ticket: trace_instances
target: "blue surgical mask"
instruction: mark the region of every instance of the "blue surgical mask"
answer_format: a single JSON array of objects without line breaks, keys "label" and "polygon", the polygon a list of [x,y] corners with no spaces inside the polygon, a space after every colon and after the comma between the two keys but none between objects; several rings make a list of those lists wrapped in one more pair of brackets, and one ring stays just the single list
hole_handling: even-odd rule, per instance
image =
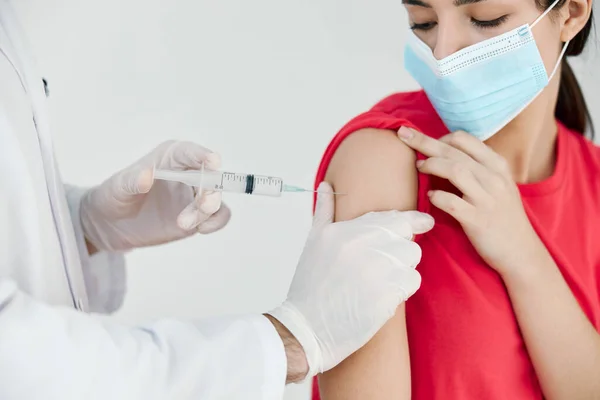
[{"label": "blue surgical mask", "polygon": [[552,73],[548,75],[531,30],[560,0],[556,0],[532,25],[527,24],[503,34],[489,39],[463,49],[441,60],[435,58],[430,48],[411,31],[405,51],[405,68],[422,87],[440,117],[450,131],[463,130],[482,140],[488,139],[500,130],[520,113],[542,92],[556,72],[568,46],[568,41],[564,46]]}]

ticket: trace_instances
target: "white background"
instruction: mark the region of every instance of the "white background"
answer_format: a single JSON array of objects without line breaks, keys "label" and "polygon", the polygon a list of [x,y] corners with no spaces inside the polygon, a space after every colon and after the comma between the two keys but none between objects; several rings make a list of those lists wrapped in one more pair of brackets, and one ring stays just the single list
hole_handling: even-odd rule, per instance
[{"label": "white background", "polygon": [[[195,141],[222,154],[224,169],[281,176],[291,183],[311,187],[320,158],[330,139],[344,123],[393,91],[417,88],[402,68],[402,49],[407,28],[406,15],[400,0],[102,0],[18,0],[17,5],[42,72],[50,84],[50,103],[56,147],[65,181],[92,186],[139,157],[164,140],[175,138]],[[277,305],[284,297],[311,221],[312,196],[298,193],[277,199],[231,195],[224,198],[234,211],[232,221],[224,231],[205,237],[196,237],[170,245],[137,251],[129,255],[129,292],[124,307],[117,317],[130,323],[166,316],[193,318],[226,313],[261,313]],[[577,64],[592,110],[600,115],[600,94],[591,88],[600,86],[600,76],[592,74],[592,62],[599,62],[596,52]],[[308,385],[287,388],[287,400],[308,398]]]}]

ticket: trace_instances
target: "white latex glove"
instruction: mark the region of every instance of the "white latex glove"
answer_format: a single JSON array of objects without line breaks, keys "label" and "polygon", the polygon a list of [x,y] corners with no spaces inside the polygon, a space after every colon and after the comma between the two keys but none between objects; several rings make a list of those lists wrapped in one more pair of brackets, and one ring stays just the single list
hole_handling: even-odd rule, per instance
[{"label": "white latex glove", "polygon": [[207,191],[196,194],[193,188],[179,183],[163,181],[153,179],[154,168],[176,170],[201,169],[203,162],[206,169],[215,170],[220,168],[220,157],[206,148],[190,142],[170,141],[162,144],[132,165],[116,174],[100,185],[89,190],[83,197],[81,207],[81,219],[86,239],[99,250],[114,251],[126,251],[134,248],[160,244],[184,238],[196,233],[210,233],[220,229],[230,220],[230,209],[221,203],[221,193]]},{"label": "white latex glove", "polygon": [[399,304],[408,299],[420,287],[421,277],[415,269],[421,258],[421,248],[412,241],[413,235],[428,232],[434,225],[433,217],[414,211],[402,212],[396,211],[369,213],[353,220],[332,223],[334,215],[334,202],[331,186],[323,182],[319,188],[324,194],[319,195],[312,229],[296,270],[286,301],[269,314],[281,322],[295,337],[304,349],[309,366],[307,378],[331,369],[368,342],[385,323],[394,315]]}]

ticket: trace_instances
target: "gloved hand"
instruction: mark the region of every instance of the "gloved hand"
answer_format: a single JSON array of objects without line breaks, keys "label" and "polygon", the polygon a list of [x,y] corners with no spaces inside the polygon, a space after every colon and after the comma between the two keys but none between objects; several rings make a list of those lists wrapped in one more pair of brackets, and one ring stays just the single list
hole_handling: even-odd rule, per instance
[{"label": "gloved hand", "polygon": [[80,214],[85,236],[88,241],[99,250],[114,251],[126,251],[133,248],[160,244],[184,238],[196,233],[210,233],[220,229],[230,220],[230,209],[221,203],[221,193],[207,191],[196,194],[193,188],[180,183],[163,181],[153,179],[154,168],[177,170],[200,169],[203,163],[206,169],[215,170],[220,168],[220,157],[215,153],[194,143],[178,141],[170,141],[162,144],[132,165],[116,174],[100,185],[89,190],[82,198]]},{"label": "gloved hand", "polygon": [[408,299],[420,287],[421,277],[415,269],[421,258],[421,248],[412,241],[413,235],[428,232],[434,225],[433,217],[414,211],[402,212],[396,211],[369,213],[353,220],[333,223],[334,203],[331,186],[323,182],[319,188],[319,195],[312,229],[296,270],[286,301],[279,307],[268,313],[284,325],[294,336],[304,349],[309,367],[308,377],[331,369],[368,342],[385,323],[394,315],[399,304]]}]

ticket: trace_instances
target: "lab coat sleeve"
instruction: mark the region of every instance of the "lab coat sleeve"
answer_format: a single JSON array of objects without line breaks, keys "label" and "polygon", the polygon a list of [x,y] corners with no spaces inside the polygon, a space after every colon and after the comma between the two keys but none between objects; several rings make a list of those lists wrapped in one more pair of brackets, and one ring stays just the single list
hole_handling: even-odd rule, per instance
[{"label": "lab coat sleeve", "polygon": [[0,398],[4,400],[31,400],[35,399],[56,400],[123,400],[272,399],[280,400],[283,395],[286,373],[286,359],[283,344],[272,324],[262,315],[208,319],[195,324],[174,320],[161,320],[149,325],[133,327],[118,324],[107,316],[82,313],[70,308],[57,308],[36,301],[23,292],[10,280],[0,280]]},{"label": "lab coat sleeve", "polygon": [[125,296],[127,279],[126,280],[125,258],[123,253],[99,252],[91,256],[88,253],[80,217],[80,209],[81,199],[86,190],[75,186],[65,185],[65,190],[80,255],[90,310],[97,313],[113,313],[121,307]]}]

